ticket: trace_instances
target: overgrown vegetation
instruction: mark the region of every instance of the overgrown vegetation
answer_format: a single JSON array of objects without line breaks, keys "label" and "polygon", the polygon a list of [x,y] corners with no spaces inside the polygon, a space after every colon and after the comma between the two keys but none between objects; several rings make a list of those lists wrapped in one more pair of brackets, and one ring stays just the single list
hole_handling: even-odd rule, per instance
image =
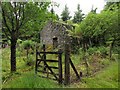
[{"label": "overgrown vegetation", "polygon": [[[46,2],[27,2],[29,3],[21,2],[1,2],[2,9],[3,23],[2,29],[3,33],[2,34],[3,38],[2,42],[2,78],[3,88],[70,88],[77,88],[75,87],[82,88],[118,88],[118,83],[120,83],[118,79],[119,74],[118,71],[118,64],[119,60],[118,58],[120,47],[119,49],[120,43],[119,22],[119,17],[120,11],[119,13],[120,2],[113,3],[107,2],[104,8],[100,13],[96,13],[97,8],[94,10],[93,8],[84,18],[84,14],[83,14],[78,3],[77,10],[72,21],[70,14],[69,9],[65,4],[65,8],[62,13],[60,19],[55,13],[52,3]],[[71,68],[71,77],[70,75],[71,82],[70,86],[58,85],[56,81],[54,81],[47,79],[41,78],[37,75],[35,73],[36,48],[40,52],[42,49],[42,42],[40,42],[40,32],[43,28],[45,24],[48,20],[52,20],[57,22],[64,23],[66,26],[69,25],[73,26],[72,30],[67,30],[69,36],[71,40],[71,59],[77,69],[77,71],[82,73],[81,77],[81,81],[76,81],[76,75]],[[46,45],[46,51],[53,51],[53,45]],[[47,55],[47,58],[51,59],[55,59],[59,56],[53,55]],[[64,68],[64,59],[65,57],[63,52],[63,61],[62,63]],[[48,9],[51,4],[52,8],[50,12]],[[57,66],[58,64],[51,63],[52,66]],[[59,49],[54,49],[55,52]],[[56,3],[55,6],[59,6]]]},{"label": "overgrown vegetation", "polygon": [[[109,61],[109,59],[103,57],[98,55],[99,56],[92,54],[94,55],[87,56],[89,60],[88,59],[89,65],[89,77],[86,77],[86,68],[84,64],[84,61],[82,61],[82,55],[73,54],[71,57],[71,58],[73,62],[77,68],[77,70],[83,72],[83,74],[82,81],[73,81],[77,78],[76,77],[72,69],[71,70],[71,79],[73,84],[70,85],[71,89],[72,87],[85,88],[117,88],[118,86],[118,60],[116,57],[116,61]],[[2,54],[2,61],[3,59],[2,70],[3,88],[18,88],[16,87],[23,88],[65,88],[67,87],[63,85],[61,86],[58,85],[57,81],[55,81],[48,79],[42,78],[35,74],[35,71],[34,66],[28,66],[24,60],[25,57],[26,59],[26,55],[21,55],[17,54],[17,72],[12,74],[10,72],[9,65],[10,67],[9,61],[10,63],[9,58],[11,57],[7,57],[5,54],[10,54],[9,48],[4,48]],[[56,59],[56,56],[46,56],[50,59]],[[51,65],[58,66],[55,63]],[[33,60],[35,63],[35,58]],[[23,53],[26,53],[24,50]],[[90,83],[93,82],[94,82],[94,84]],[[103,84],[100,83],[104,82],[103,83]],[[19,52],[21,51],[16,51]],[[113,73],[114,71],[114,75]],[[99,79],[99,83],[98,81]],[[64,56],[63,57],[64,59]]]}]

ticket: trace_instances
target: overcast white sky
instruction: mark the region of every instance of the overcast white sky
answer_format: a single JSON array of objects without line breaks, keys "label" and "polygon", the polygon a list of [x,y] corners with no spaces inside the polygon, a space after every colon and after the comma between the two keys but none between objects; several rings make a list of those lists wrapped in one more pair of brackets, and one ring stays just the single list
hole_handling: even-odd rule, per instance
[{"label": "overcast white sky", "polygon": [[80,7],[84,14],[87,14],[89,11],[90,13],[90,11],[92,7],[93,4],[93,8],[98,8],[97,11],[98,14],[103,8],[105,4],[105,0],[51,0],[58,3],[59,4],[61,5],[57,8],[58,7],[54,7],[54,9],[57,15],[58,13],[59,17],[60,15],[63,10],[65,6],[66,3],[68,7],[70,12],[70,15],[73,16],[75,11],[77,10],[77,5],[79,2],[80,6]]}]

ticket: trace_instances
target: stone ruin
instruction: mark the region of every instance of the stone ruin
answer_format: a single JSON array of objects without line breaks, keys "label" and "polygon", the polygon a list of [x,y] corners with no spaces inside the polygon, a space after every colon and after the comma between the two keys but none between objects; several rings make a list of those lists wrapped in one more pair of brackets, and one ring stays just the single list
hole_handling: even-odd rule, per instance
[{"label": "stone ruin", "polygon": [[[52,48],[59,48],[63,49],[64,48],[64,44],[66,43],[67,30],[71,30],[73,27],[70,25],[63,23],[62,23],[55,21],[49,21],[41,31],[40,34],[40,39],[41,43],[42,43],[48,46],[51,45],[54,47]],[[71,41],[69,39],[68,38],[67,42]]]}]

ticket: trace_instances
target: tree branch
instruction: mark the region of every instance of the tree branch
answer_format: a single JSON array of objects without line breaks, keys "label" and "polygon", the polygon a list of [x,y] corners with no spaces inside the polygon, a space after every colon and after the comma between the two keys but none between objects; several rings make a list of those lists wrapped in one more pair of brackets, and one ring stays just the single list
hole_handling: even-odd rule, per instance
[{"label": "tree branch", "polygon": [[2,9],[2,14],[4,23],[8,30],[11,35],[12,33],[8,25],[7,24],[5,16],[6,16],[3,8]]},{"label": "tree branch", "polygon": [[23,12],[22,11],[23,15],[23,18],[22,16],[21,22],[18,28],[18,31],[20,29],[23,24],[25,18],[25,14],[24,13],[25,13],[24,8],[24,3],[23,6]]},{"label": "tree branch", "polygon": [[[12,25],[12,30],[14,30],[14,16],[12,12],[11,13],[11,19],[9,18],[10,21]],[[11,12],[13,9],[13,5],[12,7],[11,3],[9,3],[12,9],[11,8]]]},{"label": "tree branch", "polygon": [[8,36],[9,36],[6,32],[2,26],[2,30],[7,38],[7,39],[11,40],[10,36],[9,38]]},{"label": "tree branch", "polygon": [[15,15],[16,27],[14,31],[17,31],[19,25],[19,21],[18,17],[19,15],[17,13],[17,4],[18,3],[14,2],[14,7],[15,5],[14,9],[16,9],[14,11]]}]

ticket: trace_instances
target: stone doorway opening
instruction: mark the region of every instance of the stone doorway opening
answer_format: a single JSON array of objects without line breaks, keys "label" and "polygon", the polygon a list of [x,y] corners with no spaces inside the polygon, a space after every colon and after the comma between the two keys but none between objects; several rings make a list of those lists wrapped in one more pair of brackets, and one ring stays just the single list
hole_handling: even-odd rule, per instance
[{"label": "stone doorway opening", "polygon": [[57,48],[58,44],[58,38],[57,37],[53,37],[53,49]]}]

